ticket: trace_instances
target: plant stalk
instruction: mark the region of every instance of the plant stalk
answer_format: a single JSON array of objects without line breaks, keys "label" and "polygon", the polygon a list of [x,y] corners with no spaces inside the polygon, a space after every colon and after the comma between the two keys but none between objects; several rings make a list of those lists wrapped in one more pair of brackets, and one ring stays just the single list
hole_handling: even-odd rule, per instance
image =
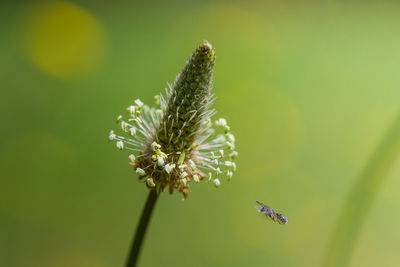
[{"label": "plant stalk", "polygon": [[330,243],[325,256],[323,267],[349,266],[352,254],[363,225],[368,216],[373,216],[370,212],[373,203],[381,187],[389,172],[397,161],[400,154],[400,113],[393,123],[392,127],[388,131],[386,135],[376,149],[360,174],[356,183],[350,193],[343,207],[335,228],[330,239]]},{"label": "plant stalk", "polygon": [[127,263],[126,262],[126,267],[133,267],[137,264],[140,252],[146,231],[148,225],[158,197],[156,190],[150,190],[147,200],[145,205],[138,225],[136,231],[135,235],[130,251]]}]

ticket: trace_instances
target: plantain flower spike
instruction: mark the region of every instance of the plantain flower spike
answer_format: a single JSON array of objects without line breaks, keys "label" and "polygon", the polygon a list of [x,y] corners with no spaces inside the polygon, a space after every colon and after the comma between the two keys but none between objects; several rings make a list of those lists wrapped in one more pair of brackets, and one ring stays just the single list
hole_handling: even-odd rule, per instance
[{"label": "plantain flower spike", "polygon": [[215,98],[212,93],[213,70],[216,58],[215,50],[208,41],[203,41],[187,61],[180,74],[178,74],[173,85],[168,85],[165,96],[161,94],[155,97],[155,107],[150,107],[137,98],[127,109],[127,116],[118,115],[117,122],[121,129],[121,135],[110,131],[109,140],[116,143],[117,149],[129,151],[129,160],[139,177],[149,189],[156,189],[158,193],[167,190],[172,194],[176,190],[182,193],[185,199],[188,197],[191,182],[212,181],[215,187],[219,187],[221,178],[226,178],[229,182],[236,168],[235,159],[238,154],[235,150],[235,139],[225,119],[220,118],[213,123],[211,118],[216,112],[211,106]]}]

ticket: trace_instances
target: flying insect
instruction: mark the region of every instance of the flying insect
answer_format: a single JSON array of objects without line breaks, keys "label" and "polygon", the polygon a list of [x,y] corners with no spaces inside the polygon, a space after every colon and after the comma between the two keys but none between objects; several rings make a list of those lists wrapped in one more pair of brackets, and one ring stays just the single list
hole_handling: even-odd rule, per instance
[{"label": "flying insect", "polygon": [[279,213],[276,213],[274,209],[270,207],[265,205],[262,203],[258,201],[255,202],[255,208],[259,211],[257,212],[263,213],[274,221],[279,223],[280,224],[286,224],[288,223],[288,219],[283,215]]}]

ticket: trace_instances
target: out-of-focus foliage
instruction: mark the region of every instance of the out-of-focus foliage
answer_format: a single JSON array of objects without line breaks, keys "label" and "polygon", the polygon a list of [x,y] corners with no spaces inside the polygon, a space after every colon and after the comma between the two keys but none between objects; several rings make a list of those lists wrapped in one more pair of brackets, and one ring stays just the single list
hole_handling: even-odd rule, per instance
[{"label": "out-of-focus foliage", "polygon": [[[18,3],[3,1],[0,5],[0,120],[2,127],[0,138],[0,266],[122,266],[147,192],[140,184],[125,155],[107,143],[107,136],[118,113],[138,97],[147,102],[153,101],[152,96],[164,90],[167,81],[172,82],[194,47],[205,38],[216,47],[217,58],[214,81],[218,115],[226,118],[235,134],[239,153],[237,174],[229,184],[217,189],[213,185],[193,186],[189,199],[183,202],[179,195],[162,195],[154,214],[140,261],[143,266],[291,266],[321,266],[340,210],[357,177],[399,111],[400,87],[398,64],[400,58],[399,5],[394,2],[347,3],[343,1],[287,3],[270,3],[247,1],[226,2],[222,1],[140,3],[87,1]],[[398,207],[400,203],[400,168],[397,160],[379,191],[362,228],[350,261],[351,266],[396,266],[400,260],[398,252],[400,215]],[[272,206],[287,216],[290,222],[284,226],[271,223],[253,209],[255,199]]]}]

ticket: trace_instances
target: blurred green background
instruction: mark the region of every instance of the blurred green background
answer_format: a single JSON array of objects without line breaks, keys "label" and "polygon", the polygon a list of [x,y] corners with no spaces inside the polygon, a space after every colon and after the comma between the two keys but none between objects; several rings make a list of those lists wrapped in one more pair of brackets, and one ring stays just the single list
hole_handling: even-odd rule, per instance
[{"label": "blurred green background", "polygon": [[[400,86],[399,64],[400,60],[400,3],[380,1],[357,2],[335,1],[277,1],[273,3],[258,1],[176,1],[144,3],[95,1],[43,2],[2,1],[0,5],[0,120],[3,129],[0,133],[0,266],[123,266],[147,192],[128,164],[127,152],[121,152],[107,142],[109,130],[115,128],[115,118],[138,96],[146,103],[153,103],[153,95],[164,90],[167,81],[171,83],[191,53],[204,38],[216,46],[217,58],[214,82],[218,115],[227,119],[237,140],[238,170],[231,183],[224,181],[218,190],[208,183],[193,186],[188,200],[182,202],[181,195],[163,194],[157,204],[140,260],[142,266],[322,266],[341,211],[359,175],[399,112]],[[373,205],[368,210],[349,262],[350,266],[399,266],[400,222],[400,158],[394,153],[394,164],[382,182],[382,187],[372,187]],[[275,224],[258,215],[253,206],[255,200],[262,201],[288,216],[289,222],[286,226]]]}]

